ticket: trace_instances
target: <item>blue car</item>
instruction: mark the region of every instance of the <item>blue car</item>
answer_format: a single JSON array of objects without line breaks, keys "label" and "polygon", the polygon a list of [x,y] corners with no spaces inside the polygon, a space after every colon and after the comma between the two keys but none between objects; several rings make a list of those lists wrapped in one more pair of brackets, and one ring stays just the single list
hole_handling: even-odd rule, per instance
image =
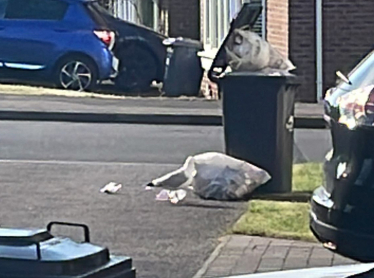
[{"label": "blue car", "polygon": [[44,77],[46,77],[59,87],[68,89],[81,91],[94,89],[98,81],[108,79],[116,73],[117,60],[111,52],[115,42],[115,34],[102,19],[95,10],[91,8],[90,1],[82,0],[0,0],[0,70],[15,72],[42,72]]}]

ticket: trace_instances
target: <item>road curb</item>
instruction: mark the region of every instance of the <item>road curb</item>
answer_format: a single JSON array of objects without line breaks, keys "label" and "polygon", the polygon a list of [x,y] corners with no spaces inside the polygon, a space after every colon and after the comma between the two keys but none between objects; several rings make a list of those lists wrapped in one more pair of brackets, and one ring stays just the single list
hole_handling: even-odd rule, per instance
[{"label": "road curb", "polygon": [[[47,121],[68,122],[91,123],[108,123],[143,124],[166,125],[189,125],[212,126],[222,126],[222,116],[218,115],[165,114],[149,114],[117,113],[91,113],[69,112],[55,112],[33,111],[20,111],[2,110],[0,113],[0,120],[17,121]],[[327,127],[323,118],[311,117],[295,117],[295,128],[318,129],[323,129]]]},{"label": "road curb", "polygon": [[231,237],[229,236],[225,236],[209,257],[204,263],[202,267],[199,270],[192,278],[202,278],[203,276],[207,271],[212,262],[220,255],[222,249],[226,246],[229,241]]},{"label": "road curb", "polygon": [[218,126],[222,125],[222,120],[221,116],[207,115],[202,116],[200,115],[189,115],[167,114],[130,114],[108,113],[91,113],[59,112],[19,111],[0,111],[0,120],[25,121],[55,121],[70,122],[93,123],[115,123],[138,124],[152,124],[175,125],[199,125]]}]

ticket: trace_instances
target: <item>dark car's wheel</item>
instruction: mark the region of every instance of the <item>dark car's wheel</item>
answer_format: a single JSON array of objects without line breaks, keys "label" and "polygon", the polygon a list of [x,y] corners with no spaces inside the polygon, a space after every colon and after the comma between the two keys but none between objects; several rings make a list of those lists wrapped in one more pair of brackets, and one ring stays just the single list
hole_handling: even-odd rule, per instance
[{"label": "dark car's wheel", "polygon": [[75,57],[67,57],[61,60],[58,64],[56,68],[55,75],[55,82],[58,87],[71,90],[82,91],[91,91],[95,89],[98,80],[98,76],[96,68],[93,62],[86,58],[82,57]]},{"label": "dark car's wheel", "polygon": [[144,91],[150,88],[151,82],[157,79],[157,64],[155,59],[153,55],[148,51],[144,48],[140,47],[136,47],[135,45],[126,48],[121,51],[118,58],[120,62],[119,67],[119,72],[115,80],[115,84],[119,89],[127,91]]}]

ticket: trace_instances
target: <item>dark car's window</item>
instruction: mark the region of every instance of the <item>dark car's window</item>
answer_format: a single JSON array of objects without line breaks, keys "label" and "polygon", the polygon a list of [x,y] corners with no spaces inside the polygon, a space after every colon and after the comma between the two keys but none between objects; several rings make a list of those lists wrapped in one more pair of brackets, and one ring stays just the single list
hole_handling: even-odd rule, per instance
[{"label": "dark car's window", "polygon": [[0,0],[0,19],[4,18],[7,5],[8,1],[9,0]]},{"label": "dark car's window", "polygon": [[7,5],[5,14],[4,18],[8,19],[41,20],[61,20],[64,16],[69,5],[66,2],[57,0],[7,0]]},{"label": "dark car's window", "polygon": [[327,97],[326,99],[331,105],[335,106],[339,106],[338,100],[339,102],[340,97],[353,91],[360,88],[364,88],[371,85],[374,85],[374,51],[372,51],[349,73],[348,77],[352,84],[348,84],[343,81],[341,81],[332,95]]},{"label": "dark car's window", "polygon": [[366,56],[349,74],[348,76],[353,85],[350,86],[344,82],[343,81],[341,86],[345,88],[346,90],[350,90],[354,89],[361,88],[371,85],[374,85],[374,51],[373,51]]},{"label": "dark car's window", "polygon": [[98,12],[107,16],[109,16],[113,17],[113,15],[105,8],[97,2],[93,2],[92,4],[91,2],[91,6]]},{"label": "dark car's window", "polygon": [[106,26],[107,24],[105,17],[112,17],[110,13],[98,3],[96,2],[90,2],[86,4],[86,6],[91,17],[98,25],[102,26]]}]

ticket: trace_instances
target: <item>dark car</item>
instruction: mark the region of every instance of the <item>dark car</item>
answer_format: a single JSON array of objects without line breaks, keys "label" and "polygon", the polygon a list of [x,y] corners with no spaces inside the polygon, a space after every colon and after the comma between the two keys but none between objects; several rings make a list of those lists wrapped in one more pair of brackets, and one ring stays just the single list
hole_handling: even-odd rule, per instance
[{"label": "dark car", "polygon": [[115,34],[96,14],[91,7],[91,2],[83,0],[0,0],[0,65],[1,73],[16,72],[42,72],[42,76],[48,80],[52,81],[59,87],[81,91],[94,89],[98,81],[108,79],[116,72],[117,59],[113,57],[112,50],[115,39]]},{"label": "dark car", "polygon": [[164,74],[166,55],[166,48],[163,44],[163,41],[166,37],[146,27],[137,25],[120,19],[115,17],[96,1],[92,1],[89,5],[91,10],[96,12],[97,16],[103,18],[106,24],[117,33],[117,37],[113,51],[115,55],[119,60],[119,72],[115,80],[116,85],[122,89],[127,90],[142,90],[147,89],[151,85],[152,81],[162,82]]},{"label": "dark car", "polygon": [[345,256],[365,262],[374,261],[374,143],[374,52],[372,52],[346,77],[341,72],[337,73],[341,80],[337,87],[330,89],[327,93],[325,99],[325,117],[330,125],[333,149],[327,156],[324,164],[325,184],[315,191],[311,201],[311,228],[317,238],[329,248]]}]

